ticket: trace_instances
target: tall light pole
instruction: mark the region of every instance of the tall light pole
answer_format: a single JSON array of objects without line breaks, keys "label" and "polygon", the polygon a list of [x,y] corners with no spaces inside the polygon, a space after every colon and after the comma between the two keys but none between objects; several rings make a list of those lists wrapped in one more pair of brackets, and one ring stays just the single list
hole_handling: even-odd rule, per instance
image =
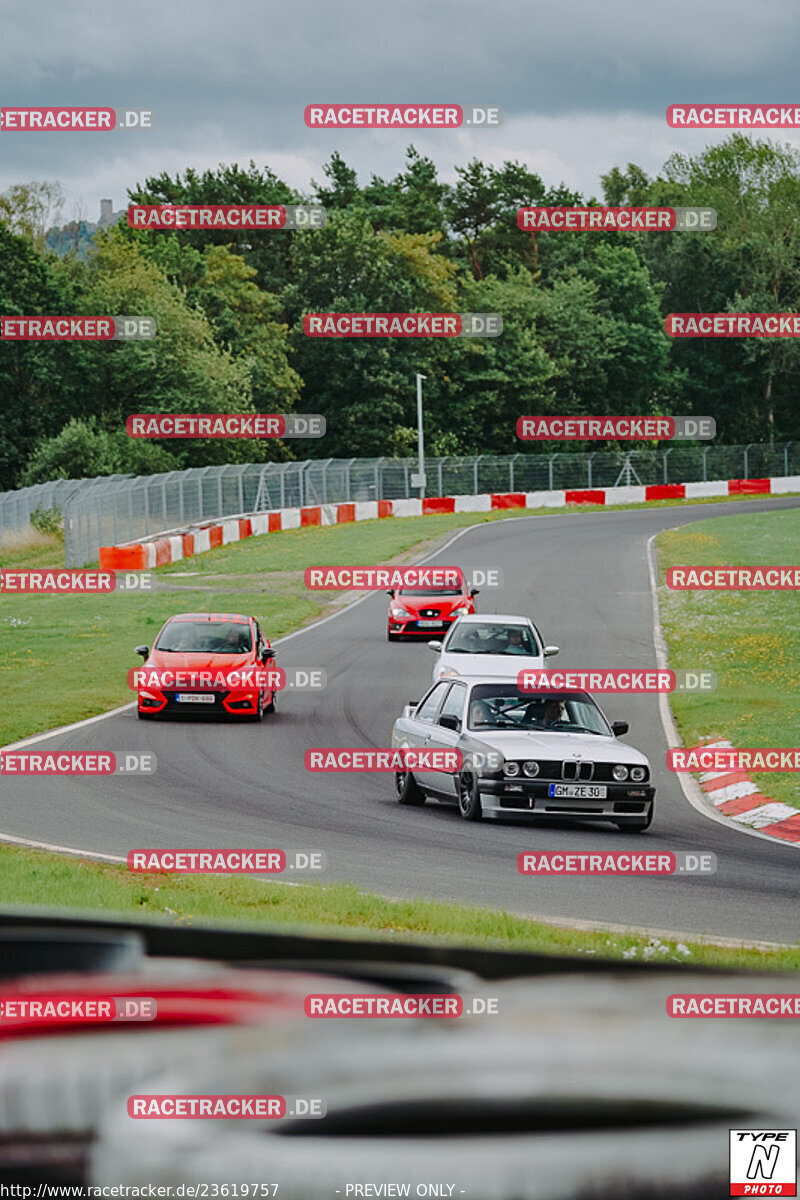
[{"label": "tall light pole", "polygon": [[416,373],[417,397],[418,452],[418,474],[412,477],[412,486],[420,486],[420,499],[425,497],[426,478],[425,471],[423,420],[422,381],[427,378],[424,374]]}]

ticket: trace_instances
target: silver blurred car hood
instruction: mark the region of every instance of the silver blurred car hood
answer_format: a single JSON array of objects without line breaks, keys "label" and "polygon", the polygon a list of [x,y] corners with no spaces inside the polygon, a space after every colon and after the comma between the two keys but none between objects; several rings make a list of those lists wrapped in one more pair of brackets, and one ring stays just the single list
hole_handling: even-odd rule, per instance
[{"label": "silver blurred car hood", "polygon": [[589,761],[649,765],[647,757],[642,753],[628,744],[612,737],[565,732],[486,730],[477,729],[469,731],[469,736],[498,750],[507,758],[573,759],[579,757]]}]

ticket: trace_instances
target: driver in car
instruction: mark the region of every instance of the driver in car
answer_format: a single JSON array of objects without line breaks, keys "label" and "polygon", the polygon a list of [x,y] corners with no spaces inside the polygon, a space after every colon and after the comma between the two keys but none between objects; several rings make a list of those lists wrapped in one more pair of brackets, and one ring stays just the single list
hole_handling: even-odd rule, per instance
[{"label": "driver in car", "polygon": [[507,654],[527,654],[528,652],[524,644],[521,630],[517,628],[513,628],[509,630],[506,644],[503,652]]},{"label": "driver in car", "polygon": [[221,653],[242,653],[246,648],[246,636],[243,631],[231,625],[226,632],[221,649]]}]

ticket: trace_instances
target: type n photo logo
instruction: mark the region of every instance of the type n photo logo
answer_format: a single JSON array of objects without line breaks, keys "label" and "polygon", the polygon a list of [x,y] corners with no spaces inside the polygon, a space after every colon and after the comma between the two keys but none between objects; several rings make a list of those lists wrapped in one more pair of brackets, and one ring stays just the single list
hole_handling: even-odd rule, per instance
[{"label": "type n photo logo", "polygon": [[769,1196],[792,1197],[797,1196],[796,1179],[796,1130],[754,1129],[731,1129],[730,1134],[730,1196]]}]

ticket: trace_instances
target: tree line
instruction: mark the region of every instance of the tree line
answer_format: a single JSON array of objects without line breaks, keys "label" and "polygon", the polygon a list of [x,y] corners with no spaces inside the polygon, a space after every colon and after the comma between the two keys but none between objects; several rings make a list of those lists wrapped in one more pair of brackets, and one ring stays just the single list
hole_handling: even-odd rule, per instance
[{"label": "tree line", "polygon": [[[5,420],[0,446],[0,489],[56,478],[122,472],[145,473],[214,463],[307,457],[407,456],[416,448],[414,377],[425,373],[426,444],[429,455],[535,453],[544,447],[516,442],[515,419],[524,413],[713,415],[719,443],[794,440],[800,433],[797,402],[798,348],[794,339],[669,339],[663,317],[670,311],[797,311],[800,286],[800,154],[791,147],[736,134],[694,156],[673,154],[654,179],[633,163],[602,175],[602,201],[551,185],[516,162],[496,167],[476,159],[456,169],[454,185],[440,180],[434,163],[410,146],[397,176],[365,181],[335,152],[306,193],[295,192],[267,167],[222,165],[217,170],[150,177],[129,192],[130,203],[322,203],[328,211],[327,225],[314,231],[133,231],[123,222],[96,235],[86,260],[73,249],[58,255],[46,249],[46,220],[55,185],[18,185],[0,197],[0,311],[3,315],[143,313],[156,318],[159,333],[153,341],[110,343],[4,342],[0,348],[0,402]],[[249,412],[322,412],[329,430],[322,441],[133,441],[123,424],[132,412]],[[715,207],[718,229],[707,234],[519,231],[516,218],[520,206],[588,204]],[[504,333],[495,339],[314,339],[303,336],[303,315],[314,312],[497,312],[503,316]]]}]

